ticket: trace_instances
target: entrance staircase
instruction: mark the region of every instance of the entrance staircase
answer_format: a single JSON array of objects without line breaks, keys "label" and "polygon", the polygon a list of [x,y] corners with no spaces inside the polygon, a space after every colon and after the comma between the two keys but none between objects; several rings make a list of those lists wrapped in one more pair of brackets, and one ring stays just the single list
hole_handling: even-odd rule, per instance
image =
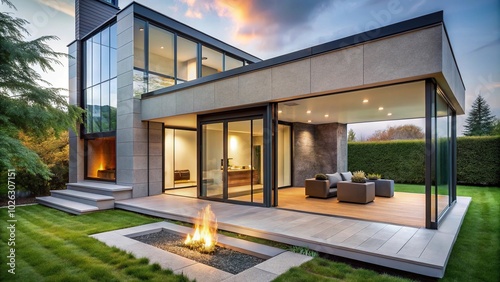
[{"label": "entrance staircase", "polygon": [[114,208],[115,200],[122,200],[132,198],[132,187],[119,185],[107,182],[91,181],[82,181],[84,182],[68,183],[66,190],[52,190],[50,196],[36,198],[38,203],[47,206],[70,213],[78,215],[103,210]]}]

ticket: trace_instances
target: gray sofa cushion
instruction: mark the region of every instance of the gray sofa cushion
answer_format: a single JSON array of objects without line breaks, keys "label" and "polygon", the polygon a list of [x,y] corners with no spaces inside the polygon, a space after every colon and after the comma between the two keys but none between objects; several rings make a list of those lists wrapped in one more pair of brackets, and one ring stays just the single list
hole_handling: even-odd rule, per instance
[{"label": "gray sofa cushion", "polygon": [[340,173],[342,177],[342,180],[345,181],[351,181],[352,175],[352,174],[349,170],[348,172],[344,172]]},{"label": "gray sofa cushion", "polygon": [[329,180],[330,186],[330,188],[333,188],[337,187],[337,183],[340,181],[342,181],[342,179],[341,175],[337,172],[333,174],[326,174]]}]

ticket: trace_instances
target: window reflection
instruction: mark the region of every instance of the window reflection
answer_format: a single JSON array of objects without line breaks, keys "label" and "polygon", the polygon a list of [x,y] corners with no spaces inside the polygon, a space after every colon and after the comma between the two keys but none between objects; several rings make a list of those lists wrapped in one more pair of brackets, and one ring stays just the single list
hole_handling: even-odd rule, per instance
[{"label": "window reflection", "polygon": [[[84,95],[85,101],[83,106],[87,109],[86,122],[86,133],[92,133],[107,132],[116,130],[116,109],[117,103],[116,78],[117,74],[116,49],[116,24],[113,24],[105,28],[88,39],[84,43],[85,66],[84,64],[85,84]],[[112,84],[110,80],[114,81]]]}]

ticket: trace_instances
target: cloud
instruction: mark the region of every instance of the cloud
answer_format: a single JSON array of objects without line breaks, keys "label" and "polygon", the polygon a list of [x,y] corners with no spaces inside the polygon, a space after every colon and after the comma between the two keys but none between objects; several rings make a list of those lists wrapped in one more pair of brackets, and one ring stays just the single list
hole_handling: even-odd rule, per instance
[{"label": "cloud", "polygon": [[499,48],[500,46],[500,38],[496,38],[496,39],[486,44],[484,44],[472,50],[471,52],[477,52],[486,49],[490,47],[494,47]]},{"label": "cloud", "polygon": [[37,0],[40,4],[44,5],[52,9],[63,13],[69,16],[74,17],[75,17],[75,12],[74,1],[68,0]]},{"label": "cloud", "polygon": [[235,23],[231,29],[232,35],[235,39],[243,43],[249,43],[251,40],[259,49],[266,50],[276,50],[284,45],[295,41],[311,29],[310,22],[334,2],[331,0],[318,0],[312,1],[294,0],[290,0],[286,2],[274,0],[180,0],[188,6],[185,16],[189,17],[202,18],[205,13],[215,13],[220,17],[230,18]]}]

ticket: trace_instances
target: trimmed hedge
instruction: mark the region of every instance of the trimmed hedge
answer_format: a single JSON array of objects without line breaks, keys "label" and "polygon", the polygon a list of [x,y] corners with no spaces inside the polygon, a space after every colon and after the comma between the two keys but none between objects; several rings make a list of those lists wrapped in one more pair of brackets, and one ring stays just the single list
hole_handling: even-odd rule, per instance
[{"label": "trimmed hedge", "polygon": [[461,137],[457,138],[457,180],[458,184],[478,185],[500,186],[500,136],[486,136],[482,137]]},{"label": "trimmed hedge", "polygon": [[425,142],[418,140],[401,140],[399,141],[383,141],[361,142],[354,142],[348,143],[348,167],[349,171],[363,170],[367,173],[377,173],[381,174],[383,178],[392,179],[398,183],[416,183],[420,184],[425,182]]},{"label": "trimmed hedge", "polygon": [[[400,140],[398,141],[358,142],[352,142],[348,144],[348,169],[351,171],[362,170],[368,173],[381,173],[383,178],[393,179],[399,183],[408,183],[423,184],[425,181],[425,142],[422,140]],[[500,186],[500,136],[487,136],[485,137],[461,137],[457,139],[457,184]]]}]

